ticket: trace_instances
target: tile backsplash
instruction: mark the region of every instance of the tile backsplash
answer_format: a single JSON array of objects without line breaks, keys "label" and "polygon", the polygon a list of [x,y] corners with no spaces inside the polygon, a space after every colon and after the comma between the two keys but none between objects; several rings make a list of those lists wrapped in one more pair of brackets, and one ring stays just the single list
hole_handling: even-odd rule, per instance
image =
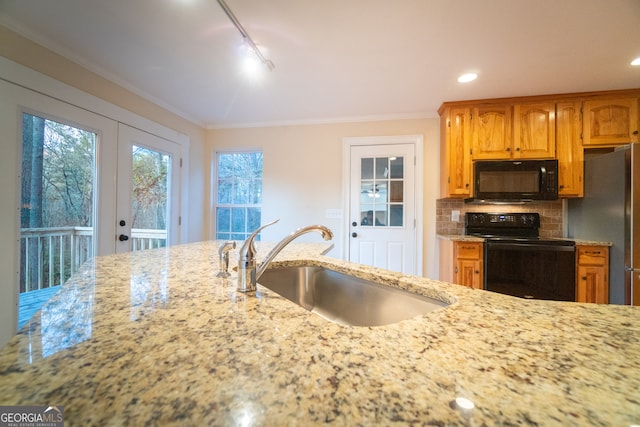
[{"label": "tile backsplash", "polygon": [[[464,234],[464,214],[467,212],[498,212],[502,213],[519,212],[536,212],[540,214],[541,225],[539,231],[541,237],[548,238],[560,238],[563,236],[562,223],[562,200],[550,201],[533,202],[522,205],[481,205],[465,204],[463,200],[459,199],[440,199],[436,201],[436,226],[438,234],[447,235],[460,235]],[[459,221],[452,221],[452,211],[460,211]]]}]

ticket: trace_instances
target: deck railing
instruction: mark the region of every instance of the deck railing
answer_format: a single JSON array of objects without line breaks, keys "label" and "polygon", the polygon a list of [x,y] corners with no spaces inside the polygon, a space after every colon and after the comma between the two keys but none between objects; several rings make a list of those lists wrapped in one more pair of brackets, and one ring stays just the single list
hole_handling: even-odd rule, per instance
[{"label": "deck railing", "polygon": [[[20,293],[51,287],[62,284],[87,260],[94,256],[93,233],[93,227],[75,227],[38,228],[27,228],[21,229],[20,244],[21,255]],[[131,229],[132,251],[162,247],[166,246],[166,230]]]}]

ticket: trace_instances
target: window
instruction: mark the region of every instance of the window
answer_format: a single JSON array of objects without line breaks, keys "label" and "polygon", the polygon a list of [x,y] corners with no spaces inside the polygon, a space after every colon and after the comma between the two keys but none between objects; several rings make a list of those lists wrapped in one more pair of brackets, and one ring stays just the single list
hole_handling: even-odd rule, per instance
[{"label": "window", "polygon": [[217,187],[216,208],[216,240],[244,240],[255,230],[260,227],[261,219],[263,152],[258,151],[254,152],[229,152],[217,153]]}]

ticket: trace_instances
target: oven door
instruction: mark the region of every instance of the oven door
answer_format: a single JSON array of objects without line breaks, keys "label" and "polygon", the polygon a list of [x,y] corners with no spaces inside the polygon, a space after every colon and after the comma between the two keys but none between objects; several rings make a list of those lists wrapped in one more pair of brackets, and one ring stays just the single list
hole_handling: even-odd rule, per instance
[{"label": "oven door", "polygon": [[568,301],[575,301],[575,242],[566,241],[512,240],[490,239],[485,242],[485,264],[484,289],[491,291],[523,298]]}]

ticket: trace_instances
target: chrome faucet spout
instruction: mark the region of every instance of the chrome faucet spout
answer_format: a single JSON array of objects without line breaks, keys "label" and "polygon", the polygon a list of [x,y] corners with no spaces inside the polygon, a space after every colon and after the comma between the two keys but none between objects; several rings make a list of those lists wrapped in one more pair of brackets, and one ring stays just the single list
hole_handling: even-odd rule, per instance
[{"label": "chrome faucet spout", "polygon": [[253,232],[246,240],[239,251],[238,260],[238,275],[237,290],[241,292],[251,292],[257,290],[256,281],[256,271],[257,267],[256,256],[255,239],[261,230],[278,222],[279,218],[260,227]]},{"label": "chrome faucet spout", "polygon": [[302,227],[293,232],[281,240],[266,256],[262,263],[258,266],[256,274],[256,280],[258,280],[268,266],[283,248],[287,246],[291,241],[304,234],[314,231],[320,232],[324,240],[331,240],[333,237],[331,230],[324,226],[320,225],[312,225],[310,226]]},{"label": "chrome faucet spout", "polygon": [[300,228],[296,230],[284,238],[268,253],[263,261],[258,265],[255,259],[256,253],[254,242],[256,236],[262,229],[277,222],[278,219],[259,228],[246,240],[241,249],[239,254],[238,277],[238,283],[237,290],[241,292],[251,292],[257,289],[257,281],[271,262],[291,241],[304,234],[314,231],[320,232],[324,240],[330,240],[334,237],[332,231],[323,225],[312,225]]}]

